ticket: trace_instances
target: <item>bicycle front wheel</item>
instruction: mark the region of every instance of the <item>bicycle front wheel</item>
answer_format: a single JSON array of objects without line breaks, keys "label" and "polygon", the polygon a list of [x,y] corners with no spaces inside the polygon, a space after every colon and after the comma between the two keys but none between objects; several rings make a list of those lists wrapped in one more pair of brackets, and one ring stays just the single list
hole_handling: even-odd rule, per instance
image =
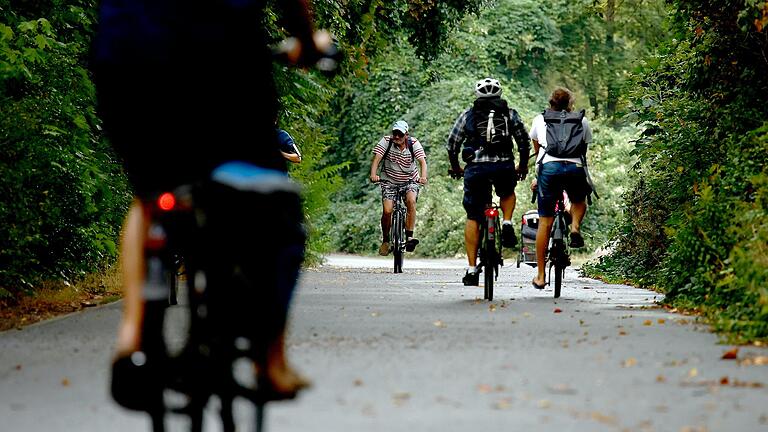
[{"label": "bicycle front wheel", "polygon": [[402,214],[397,211],[393,214],[392,231],[393,258],[394,260],[394,273],[402,273],[404,242],[405,242],[404,235],[404,223]]},{"label": "bicycle front wheel", "polygon": [[554,293],[554,298],[559,298],[561,294],[562,277],[564,273],[565,268],[558,266],[560,265],[555,265],[555,270]]}]

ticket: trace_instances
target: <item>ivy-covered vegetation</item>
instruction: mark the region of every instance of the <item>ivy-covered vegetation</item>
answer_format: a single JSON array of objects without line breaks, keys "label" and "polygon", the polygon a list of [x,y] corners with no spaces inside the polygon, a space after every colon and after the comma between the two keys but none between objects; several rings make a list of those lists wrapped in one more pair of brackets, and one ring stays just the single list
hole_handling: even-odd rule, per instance
[{"label": "ivy-covered vegetation", "polygon": [[94,108],[94,89],[87,70],[89,35],[94,22],[94,1],[51,2],[25,2],[23,7],[11,7],[7,1],[1,1],[0,9],[0,165],[0,297],[8,296],[13,291],[32,288],[43,279],[69,280],[98,269],[111,262],[117,251],[117,237],[129,197],[125,180],[107,145],[101,140]]},{"label": "ivy-covered vegetation", "polygon": [[658,53],[645,61],[629,93],[644,131],[633,150],[640,160],[634,168],[638,178],[625,197],[625,215],[614,242],[615,252],[594,265],[592,271],[614,278],[631,280],[645,286],[655,286],[667,293],[667,301],[674,306],[702,309],[717,329],[728,332],[736,339],[768,338],[768,107],[766,96],[768,92],[768,3],[755,1],[696,1],[672,0],[674,37]]},{"label": "ivy-covered vegetation", "polygon": [[[607,241],[611,225],[621,213],[618,204],[628,184],[627,170],[633,163],[630,140],[638,133],[633,124],[625,124],[600,107],[604,105],[623,109],[629,100],[618,94],[609,98],[608,88],[622,88],[635,60],[654,46],[648,42],[660,39],[663,16],[661,2],[640,0],[606,4],[589,1],[544,3],[532,0],[496,1],[493,7],[467,16],[445,42],[445,51],[430,62],[421,62],[405,34],[384,49],[366,69],[366,79],[349,82],[340,88],[337,98],[338,114],[332,121],[339,128],[340,144],[331,149],[330,160],[350,162],[344,181],[348,185],[336,196],[340,203],[332,208],[324,222],[324,232],[332,233],[334,247],[345,252],[374,253],[380,241],[380,195],[377,187],[367,182],[372,147],[397,119],[404,118],[411,126],[411,135],[419,139],[426,149],[429,166],[429,182],[420,195],[416,233],[422,239],[417,253],[427,256],[451,256],[463,253],[463,227],[465,215],[462,205],[462,182],[447,177],[448,162],[444,144],[456,117],[473,102],[474,81],[490,75],[501,80],[504,96],[520,114],[528,128],[534,116],[546,107],[549,93],[555,85],[566,85],[575,90],[579,98],[577,105],[588,109],[595,134],[589,157],[602,199],[594,202],[584,229],[591,250]],[[518,203],[515,220],[525,211],[535,207],[530,201],[529,179],[518,186]],[[639,7],[654,10],[657,14],[634,14]],[[635,23],[618,26],[604,17],[609,10],[613,21]],[[585,84],[599,90],[590,94]],[[606,38],[614,42],[611,47],[605,45]]]}]

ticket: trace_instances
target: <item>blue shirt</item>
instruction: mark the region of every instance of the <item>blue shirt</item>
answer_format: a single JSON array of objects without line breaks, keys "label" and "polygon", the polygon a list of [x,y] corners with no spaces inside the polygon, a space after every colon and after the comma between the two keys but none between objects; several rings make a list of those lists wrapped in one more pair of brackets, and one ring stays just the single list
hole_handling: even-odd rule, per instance
[{"label": "blue shirt", "polygon": [[280,150],[285,153],[301,155],[295,142],[291,135],[284,130],[278,128],[277,133],[279,145]]}]

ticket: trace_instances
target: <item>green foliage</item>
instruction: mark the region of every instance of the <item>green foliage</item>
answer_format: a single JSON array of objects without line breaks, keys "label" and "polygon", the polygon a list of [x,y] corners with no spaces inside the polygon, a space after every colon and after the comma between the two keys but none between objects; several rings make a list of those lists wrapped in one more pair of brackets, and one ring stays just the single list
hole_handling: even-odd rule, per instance
[{"label": "green foliage", "polygon": [[768,162],[767,127],[768,108],[762,95],[768,92],[767,60],[758,53],[768,51],[768,39],[758,24],[764,4],[737,1],[713,2],[675,1],[674,29],[678,39],[673,40],[643,66],[630,93],[645,131],[634,149],[640,160],[636,166],[637,182],[625,197],[625,218],[615,242],[615,253],[594,266],[594,270],[627,277],[646,285],[655,285],[667,293],[667,301],[673,304],[702,308],[718,330],[729,332],[731,338],[745,340],[768,337],[766,288],[765,237],[766,210],[764,196]]},{"label": "green foliage", "polygon": [[[466,17],[457,30],[446,40],[444,53],[427,65],[413,58],[411,45],[403,38],[394,41],[386,51],[380,53],[367,69],[367,81],[349,80],[337,95],[338,114],[333,122],[339,128],[340,144],[330,149],[330,160],[351,162],[349,173],[345,177],[346,186],[334,199],[338,202],[321,222],[325,231],[334,233],[332,247],[347,252],[374,253],[380,240],[380,194],[378,186],[369,185],[368,178],[373,146],[397,119],[405,119],[411,127],[411,135],[419,139],[425,148],[429,166],[429,185],[423,188],[419,198],[416,233],[422,240],[417,253],[427,256],[452,256],[463,253],[463,230],[465,215],[462,205],[462,182],[450,179],[446,174],[449,165],[444,145],[457,116],[472,104],[475,80],[487,76],[499,77],[504,88],[504,96],[521,115],[527,125],[546,106],[551,74],[543,72],[556,69],[561,54],[562,34],[552,8],[532,0],[498,2],[490,9]],[[590,159],[602,199],[594,202],[584,228],[589,248],[595,248],[609,238],[610,227],[621,213],[616,204],[629,184],[626,166],[632,163],[630,139],[637,133],[633,128],[616,129],[594,122],[595,142],[590,152]],[[518,186],[518,204],[514,220],[519,220],[524,211],[535,207],[529,203],[529,179]]]},{"label": "green foliage", "polygon": [[[94,108],[94,89],[84,67],[93,10],[89,1],[41,6],[31,5],[29,10],[11,10],[5,3],[0,9],[4,25],[0,24],[0,143],[3,156],[0,163],[0,285],[7,293],[29,288],[43,278],[71,279],[104,266],[116,257],[118,231],[127,202],[127,185],[108,148],[100,139]],[[25,12],[45,13],[47,18],[27,19]]]}]

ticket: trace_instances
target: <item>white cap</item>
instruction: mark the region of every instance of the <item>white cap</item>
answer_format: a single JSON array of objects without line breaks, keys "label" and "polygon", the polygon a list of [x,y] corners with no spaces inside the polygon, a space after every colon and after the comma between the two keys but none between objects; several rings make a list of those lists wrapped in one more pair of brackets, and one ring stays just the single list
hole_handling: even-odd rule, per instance
[{"label": "white cap", "polygon": [[409,129],[408,123],[403,120],[397,120],[392,127],[392,130],[398,130],[405,134],[407,134]]}]

